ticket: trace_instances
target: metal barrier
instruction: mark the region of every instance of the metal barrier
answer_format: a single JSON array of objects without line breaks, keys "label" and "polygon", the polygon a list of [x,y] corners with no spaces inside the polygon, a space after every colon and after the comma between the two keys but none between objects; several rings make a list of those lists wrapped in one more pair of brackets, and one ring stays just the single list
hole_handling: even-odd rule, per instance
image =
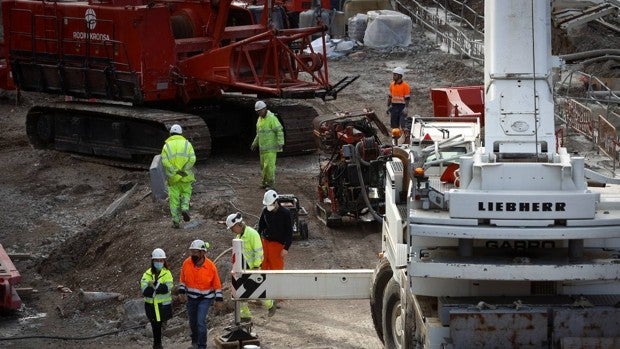
[{"label": "metal barrier", "polygon": [[610,171],[614,174],[619,160],[620,139],[616,125],[620,125],[620,117],[618,110],[620,103],[616,102],[611,98],[601,99],[591,92],[595,89],[603,92],[604,97],[608,95],[617,97],[601,80],[592,75],[577,71],[569,71],[563,79],[557,84],[555,96],[556,100],[556,118],[566,125],[567,130],[576,132],[587,138],[598,151],[608,157],[612,164]]},{"label": "metal barrier", "polygon": [[[483,26],[484,18],[468,6],[463,2],[454,0],[432,1],[434,7],[426,7],[416,0],[396,0],[396,9],[403,13],[408,14],[414,21],[433,33],[439,42],[446,45],[448,53],[457,52],[472,59],[477,64],[482,65],[484,61],[484,35],[482,31],[479,27]],[[448,9],[457,8],[460,15]]]}]

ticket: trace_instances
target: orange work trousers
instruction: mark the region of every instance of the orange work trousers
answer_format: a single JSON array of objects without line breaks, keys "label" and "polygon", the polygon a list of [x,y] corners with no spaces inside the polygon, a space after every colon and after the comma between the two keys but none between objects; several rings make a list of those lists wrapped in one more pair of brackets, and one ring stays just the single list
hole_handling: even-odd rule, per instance
[{"label": "orange work trousers", "polygon": [[284,260],[280,253],[284,249],[284,245],[279,242],[274,241],[270,241],[263,238],[262,241],[264,256],[262,264],[262,270],[284,270]]}]

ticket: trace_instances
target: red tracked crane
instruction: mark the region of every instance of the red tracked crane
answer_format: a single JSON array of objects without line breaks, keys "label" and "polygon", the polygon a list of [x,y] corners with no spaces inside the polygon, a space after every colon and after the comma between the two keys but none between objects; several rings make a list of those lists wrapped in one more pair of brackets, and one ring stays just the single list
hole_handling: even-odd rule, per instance
[{"label": "red tracked crane", "polygon": [[[13,81],[19,89],[97,100],[98,103],[57,103],[32,107],[27,116],[27,130],[30,141],[36,148],[47,148],[146,163],[159,150],[171,124],[178,123],[184,126],[184,132],[192,141],[200,158],[208,157],[211,147],[211,138],[252,131],[255,116],[249,101],[222,98],[225,92],[249,93],[262,97],[297,98],[332,98],[355,78],[345,78],[335,85],[330,85],[324,52],[315,52],[310,45],[311,35],[324,35],[324,27],[276,30],[271,27],[266,4],[259,24],[247,9],[231,4],[231,0],[194,1],[188,0],[149,1],[145,0],[75,1],[3,0],[4,56]],[[317,114],[312,108],[298,105],[272,105],[282,120],[286,136],[285,152],[296,153],[315,150],[311,121]],[[124,103],[100,103],[102,101],[116,101]]]}]

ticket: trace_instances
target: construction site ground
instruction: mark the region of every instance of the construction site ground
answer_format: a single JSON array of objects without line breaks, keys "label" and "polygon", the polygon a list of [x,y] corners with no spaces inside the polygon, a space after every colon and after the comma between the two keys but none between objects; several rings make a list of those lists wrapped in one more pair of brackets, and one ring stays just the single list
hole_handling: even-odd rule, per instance
[{"label": "construction site ground", "polygon": [[[156,246],[165,249],[176,282],[190,242],[198,238],[210,242],[209,256],[217,261],[226,296],[224,310],[211,312],[209,318],[209,348],[215,348],[212,338],[223,334],[232,321],[233,303],[230,299],[230,253],[221,255],[231,244],[232,235],[221,222],[229,213],[242,212],[248,224],[254,225],[262,207],[258,155],[241,146],[220,147],[207,161],[196,166],[197,179],[191,204],[192,220],[180,229],[173,229],[166,202],[155,202],[150,192],[148,171],[129,170],[86,161],[66,153],[33,149],[29,144],[25,129],[25,115],[30,106],[53,97],[23,92],[21,101],[16,101],[14,93],[8,92],[0,102],[0,162],[3,166],[0,190],[0,242],[9,253],[28,254],[14,261],[23,278],[19,287],[32,289],[22,293],[24,305],[20,310],[0,317],[0,348],[150,348],[149,326],[144,317],[131,317],[131,306],[143,307],[138,282],[149,263],[150,253]],[[342,92],[336,101],[310,101],[321,114],[370,108],[385,122],[386,97],[392,69],[398,65],[406,68],[405,80],[411,82],[413,106],[409,113],[432,116],[429,88],[434,87],[482,84],[482,70],[456,56],[441,52],[433,40],[426,37],[415,26],[412,46],[381,52],[362,47],[343,57],[329,62],[331,78],[334,82],[347,75],[361,75],[358,80]],[[276,188],[278,192],[294,194],[308,211],[309,240],[294,239],[286,264],[287,269],[374,269],[381,246],[379,224],[353,224],[335,229],[326,227],[313,215],[321,152],[308,155],[278,158]],[[254,328],[262,348],[380,348],[381,344],[374,331],[367,300],[322,301],[318,300],[286,300],[271,319],[259,305],[253,306]],[[189,333],[184,305],[174,303],[174,318],[166,324],[164,348],[186,348],[190,346]],[[121,298],[84,304],[79,290],[118,293]]]}]

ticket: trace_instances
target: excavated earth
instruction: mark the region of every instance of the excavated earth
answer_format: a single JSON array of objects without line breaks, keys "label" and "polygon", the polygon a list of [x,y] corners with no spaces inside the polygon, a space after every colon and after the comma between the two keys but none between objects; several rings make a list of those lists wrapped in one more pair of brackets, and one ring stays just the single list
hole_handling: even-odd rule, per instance
[{"label": "excavated earth", "polygon": [[[137,282],[149,264],[150,252],[156,247],[164,248],[176,279],[191,240],[199,238],[211,242],[210,257],[216,259],[226,294],[230,294],[230,254],[225,252],[231,245],[232,236],[221,222],[228,213],[241,211],[250,225],[256,224],[261,205],[260,173],[257,154],[232,146],[224,151],[220,150],[196,168],[197,176],[191,208],[192,220],[181,229],[172,229],[166,202],[154,202],[147,171],[121,169],[86,161],[66,153],[31,149],[25,131],[25,115],[30,106],[53,97],[24,92],[18,102],[14,92],[6,92],[0,103],[0,161],[3,165],[0,190],[0,242],[9,253],[28,254],[14,260],[22,276],[20,287],[32,289],[22,293],[24,304],[21,310],[0,316],[0,347],[15,348],[150,348],[149,326],[136,309],[143,307]],[[329,62],[332,82],[348,75],[361,76],[334,101],[310,101],[320,114],[367,108],[374,109],[384,122],[386,96],[392,68],[406,66],[406,80],[412,84],[413,114],[432,116],[429,87],[482,84],[482,69],[440,51],[432,39],[426,38],[416,25],[412,46],[383,52],[360,47],[348,55]],[[336,229],[328,229],[313,215],[320,158],[325,156],[318,152],[310,155],[278,158],[277,185],[278,192],[295,194],[308,212],[309,240],[295,239],[287,261],[288,269],[307,269],[374,268],[381,247],[380,228],[377,224],[354,224]],[[273,318],[268,318],[264,309],[254,305],[254,328],[262,348],[378,348],[382,345],[374,332],[367,300],[328,301],[306,300],[287,300]],[[175,303],[175,316],[166,327],[164,341],[165,348],[186,348],[190,346],[186,314],[182,305]],[[224,310],[211,312],[209,319],[209,348],[214,348],[212,338],[223,334],[232,321],[233,303],[227,299]],[[121,297],[93,303],[84,302],[79,290],[118,293]],[[602,37],[597,48],[607,48],[610,38]],[[587,36],[589,45],[593,45],[591,37]]]}]

